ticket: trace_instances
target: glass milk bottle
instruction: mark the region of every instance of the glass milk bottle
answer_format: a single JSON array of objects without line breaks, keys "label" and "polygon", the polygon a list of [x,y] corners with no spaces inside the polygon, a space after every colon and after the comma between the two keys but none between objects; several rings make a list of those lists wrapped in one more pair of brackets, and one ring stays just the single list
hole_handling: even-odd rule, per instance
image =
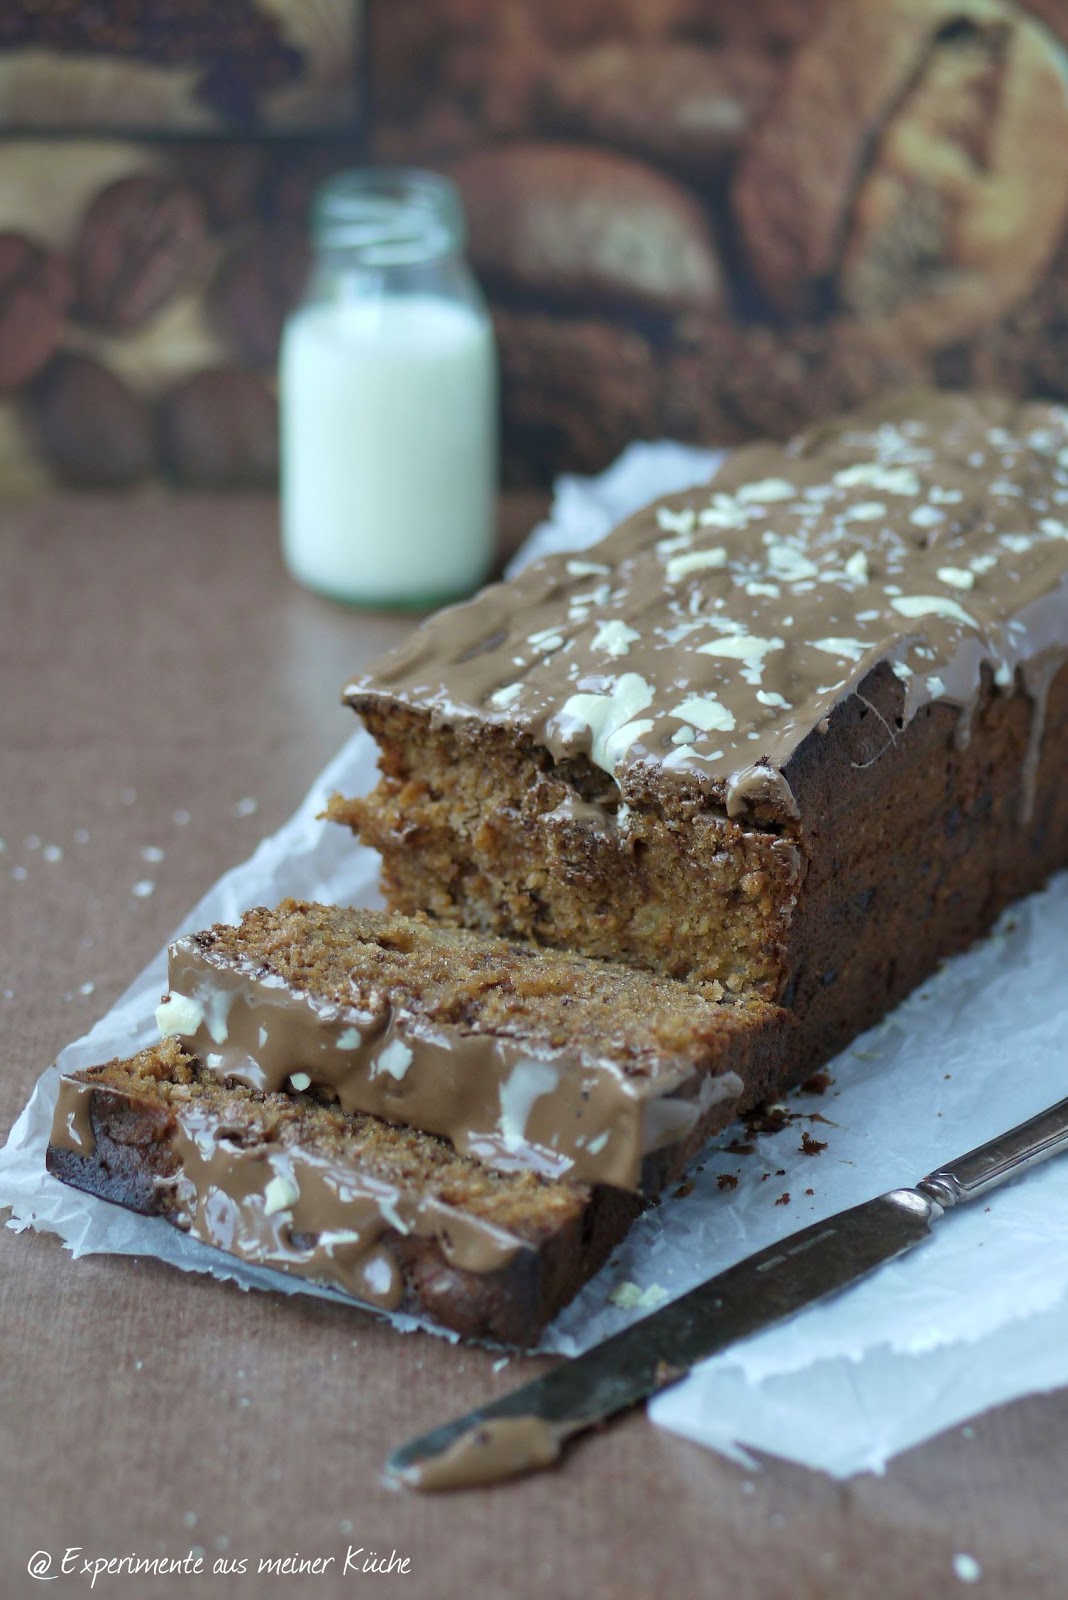
[{"label": "glass milk bottle", "polygon": [[365,170],[338,174],[318,192],[313,212],[314,267],[304,300],[287,322],[282,343],[280,377],[283,555],[290,571],[303,585],[341,600],[370,607],[422,607],[467,595],[487,577],[494,553],[497,464],[497,364],[492,327],[479,289],[463,258],[464,216],[456,188],[442,177],[418,171]]}]

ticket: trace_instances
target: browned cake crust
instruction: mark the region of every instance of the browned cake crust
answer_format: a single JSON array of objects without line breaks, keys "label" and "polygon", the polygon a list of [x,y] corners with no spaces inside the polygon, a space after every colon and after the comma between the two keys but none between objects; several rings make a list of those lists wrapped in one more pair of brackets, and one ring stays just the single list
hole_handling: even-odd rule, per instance
[{"label": "browned cake crust", "polygon": [[323,1105],[307,1094],[261,1095],[239,1087],[225,1087],[173,1042],[63,1079],[46,1165],[59,1180],[141,1214],[157,1216],[243,1259],[321,1281],[380,1308],[417,1313],[467,1337],[528,1345],[606,1259],[641,1209],[639,1200],[613,1191],[552,1182],[531,1173],[502,1174],[456,1154],[444,1141]]},{"label": "browned cake crust", "polygon": [[383,853],[385,887],[393,906],[626,962],[790,1006],[799,1026],[784,1080],[806,1074],[888,1010],[940,962],[984,933],[1004,906],[1068,862],[1068,418],[1058,408],[923,393],[877,404],[786,446],[738,451],[711,486],[650,506],[580,558],[557,557],[435,619],[346,693],[381,747],[381,783],[369,799],[333,799],[329,813]]}]

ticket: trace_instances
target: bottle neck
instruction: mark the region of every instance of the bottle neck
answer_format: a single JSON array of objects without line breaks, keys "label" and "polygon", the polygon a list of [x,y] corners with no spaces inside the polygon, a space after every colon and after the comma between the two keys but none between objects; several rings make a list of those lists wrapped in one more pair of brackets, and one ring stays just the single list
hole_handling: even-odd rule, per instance
[{"label": "bottle neck", "polygon": [[318,256],[340,271],[377,273],[404,272],[434,269],[460,256],[464,242],[464,216],[455,186],[434,174],[410,170],[394,171],[370,171],[339,174],[322,186],[313,209],[313,243]]}]

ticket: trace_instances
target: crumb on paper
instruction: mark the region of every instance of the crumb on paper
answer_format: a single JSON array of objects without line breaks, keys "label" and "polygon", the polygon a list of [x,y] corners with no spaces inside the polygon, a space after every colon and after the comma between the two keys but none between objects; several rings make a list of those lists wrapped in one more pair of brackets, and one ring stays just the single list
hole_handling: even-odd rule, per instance
[{"label": "crumb on paper", "polygon": [[717,1176],[717,1187],[721,1190],[732,1190],[737,1188],[739,1180],[737,1175],[730,1173],[723,1173]]},{"label": "crumb on paper", "polygon": [[779,1196],[774,1203],[778,1206],[788,1206],[791,1202],[791,1194],[787,1191]]},{"label": "crumb on paper", "polygon": [[814,1073],[801,1084],[800,1088],[802,1093],[823,1096],[832,1085],[833,1081],[828,1072],[820,1070]]},{"label": "crumb on paper", "polygon": [[628,1280],[616,1286],[608,1295],[609,1302],[623,1309],[653,1309],[668,1299],[668,1291],[661,1286],[655,1284],[643,1291],[636,1283]]},{"label": "crumb on paper", "polygon": [[799,1150],[807,1156],[818,1156],[828,1147],[826,1141],[820,1141],[804,1130]]},{"label": "crumb on paper", "polygon": [[792,1113],[787,1106],[777,1103],[764,1106],[745,1117],[747,1136],[751,1139],[757,1135],[778,1133],[797,1117],[798,1113]]},{"label": "crumb on paper", "polygon": [[982,1577],[982,1568],[979,1562],[971,1555],[965,1552],[954,1554],[953,1561],[954,1572],[959,1581],[969,1584],[978,1583]]},{"label": "crumb on paper", "polygon": [[686,1178],[674,1191],[674,1196],[679,1199],[688,1197],[694,1190],[696,1181],[692,1178]]}]

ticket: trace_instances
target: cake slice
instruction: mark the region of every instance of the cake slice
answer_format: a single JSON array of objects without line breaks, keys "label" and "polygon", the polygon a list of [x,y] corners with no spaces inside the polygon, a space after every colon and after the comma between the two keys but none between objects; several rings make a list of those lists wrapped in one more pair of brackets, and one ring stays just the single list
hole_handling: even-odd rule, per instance
[{"label": "cake slice", "polygon": [[802,1078],[874,1022],[946,958],[986,931],[1009,900],[1036,888],[1068,858],[1068,413],[1058,406],[922,391],[877,402],[781,447],[755,446],[732,455],[711,484],[651,504],[582,556],[557,555],[431,619],[345,692],[381,748],[381,781],[369,798],[333,798],[328,813],[383,854],[385,891],[393,908],[633,965],[788,1007],[797,1019],[798,1049],[782,1061],[789,1078]]},{"label": "cake slice", "polygon": [[551,1180],[528,1171],[505,1175],[459,1155],[442,1140],[326,1105],[306,1093],[262,1094],[240,1086],[225,1086],[173,1040],[133,1057],[63,1077],[46,1161],[50,1172],[67,1184],[146,1215],[156,1215],[236,1257],[330,1285],[376,1308],[415,1312],[465,1336],[527,1346],[604,1261],[641,1209],[635,1196]]},{"label": "cake slice", "polygon": [[528,1166],[547,1174],[654,1194],[675,1178],[704,1140],[763,1099],[781,1076],[793,1026],[784,1012],[752,996],[723,998],[716,983],[706,995],[678,983],[618,965],[433,924],[428,919],[285,900],[275,911],[256,907],[235,926],[220,926],[176,940],[169,952],[169,991],[157,1013],[162,1034],[179,1038],[217,1078],[267,1092],[311,1087],[335,1096],[342,1110],[364,1112],[448,1138],[456,1150],[503,1170]]}]

